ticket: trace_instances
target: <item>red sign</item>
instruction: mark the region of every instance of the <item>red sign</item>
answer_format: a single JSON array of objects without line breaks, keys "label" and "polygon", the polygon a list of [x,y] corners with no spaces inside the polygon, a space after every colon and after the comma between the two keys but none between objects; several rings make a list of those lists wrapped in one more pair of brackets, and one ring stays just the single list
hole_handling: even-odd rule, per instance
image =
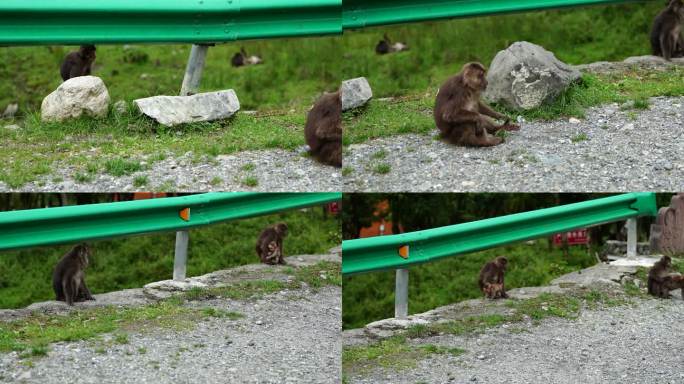
[{"label": "red sign", "polygon": [[[583,245],[588,244],[588,234],[587,229],[580,229],[567,232],[567,241],[568,245]],[[554,245],[562,245],[562,234],[555,234],[553,237]]]},{"label": "red sign", "polygon": [[327,209],[329,213],[334,214],[338,214],[340,209],[339,202],[332,202],[327,205]]}]

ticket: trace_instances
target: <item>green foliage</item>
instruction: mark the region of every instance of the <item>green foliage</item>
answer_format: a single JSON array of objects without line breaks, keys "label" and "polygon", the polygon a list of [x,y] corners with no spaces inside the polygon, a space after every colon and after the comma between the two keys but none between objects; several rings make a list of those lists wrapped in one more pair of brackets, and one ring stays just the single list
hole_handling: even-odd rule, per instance
[{"label": "green foliage", "polygon": [[[549,248],[545,240],[538,240],[533,245],[517,244],[447,259],[411,268],[409,282],[409,313],[419,313],[444,305],[482,296],[477,283],[479,272],[483,264],[499,255],[505,255],[509,261],[509,268],[506,277],[506,285],[508,289],[518,287],[547,285],[554,278],[578,269],[589,267],[595,263],[595,258],[585,249],[578,247],[571,247],[567,259],[559,248]],[[394,302],[394,271],[344,277],[343,282],[343,328],[348,329],[362,327],[369,322],[393,316]]]},{"label": "green foliage", "polygon": [[[201,275],[212,271],[259,262],[254,250],[257,236],[263,228],[275,222],[288,222],[289,234],[284,243],[286,255],[320,253],[340,244],[330,233],[341,231],[338,218],[323,215],[320,207],[300,211],[293,211],[199,228],[191,231],[187,274],[191,276]],[[98,293],[142,286],[147,283],[170,278],[172,270],[175,234],[170,233],[134,237],[92,243],[93,255],[86,279],[89,286],[94,293]],[[71,247],[67,246],[52,246],[3,253],[0,262],[0,308],[16,308],[25,306],[33,302],[54,299],[51,283],[52,271],[58,260]]]}]

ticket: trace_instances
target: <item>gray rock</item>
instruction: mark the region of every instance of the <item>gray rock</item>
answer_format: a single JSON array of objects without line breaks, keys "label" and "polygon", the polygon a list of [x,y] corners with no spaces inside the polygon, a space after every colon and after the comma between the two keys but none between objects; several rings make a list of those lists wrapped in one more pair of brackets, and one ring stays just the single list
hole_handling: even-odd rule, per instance
[{"label": "gray rock", "polygon": [[108,91],[104,83],[100,78],[93,76],[82,76],[69,79],[63,83],[53,92],[44,99],[41,106],[41,117],[43,121],[62,121],[71,118],[76,118],[85,115],[96,117],[103,117],[107,116],[110,99]]},{"label": "gray rock", "polygon": [[1,118],[13,118],[18,110],[18,105],[17,103],[13,103],[8,105],[3,113],[0,117]]},{"label": "gray rock", "polygon": [[234,89],[197,94],[189,96],[157,96],[135,100],[134,103],[142,113],[154,119],[163,125],[170,126],[187,123],[211,121],[229,118],[240,109],[239,101]]},{"label": "gray rock", "polygon": [[124,114],[127,112],[128,108],[128,107],[127,103],[123,100],[120,100],[113,104],[113,110],[119,114]]},{"label": "gray rock", "polygon": [[365,76],[353,79],[343,81],[341,87],[341,91],[342,107],[343,111],[359,107],[365,105],[372,97],[372,90]]},{"label": "gray rock", "polygon": [[489,85],[484,95],[487,100],[505,105],[511,108],[528,110],[538,107],[544,103],[551,101],[562,92],[573,82],[580,79],[581,75],[579,71],[558,60],[554,54],[537,45],[526,42],[516,42],[505,50],[499,52],[494,59],[490,67],[487,78]]},{"label": "gray rock", "polygon": [[4,128],[10,130],[17,130],[21,128],[19,125],[15,124],[8,124],[10,125],[5,125]]}]

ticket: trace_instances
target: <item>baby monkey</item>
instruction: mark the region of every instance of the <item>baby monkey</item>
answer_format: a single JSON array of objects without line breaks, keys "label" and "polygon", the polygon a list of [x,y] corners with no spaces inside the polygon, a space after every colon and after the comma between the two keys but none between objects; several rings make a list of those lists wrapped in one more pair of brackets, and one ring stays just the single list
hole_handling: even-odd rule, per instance
[{"label": "baby monkey", "polygon": [[[464,65],[460,73],[448,79],[440,88],[436,100],[434,111],[434,118],[443,138],[455,145],[480,147],[497,145],[503,142],[502,138],[492,135],[500,130],[515,131],[521,129],[518,125],[510,123],[510,119],[506,116],[491,109],[486,103],[481,100],[481,93],[487,89],[486,70],[482,64],[474,62]],[[505,120],[504,124],[498,125],[491,118]]]},{"label": "baby monkey", "polygon": [[262,263],[271,265],[280,264],[285,264],[283,248],[283,238],[287,236],[288,232],[288,226],[284,223],[279,223],[268,227],[262,231],[257,241],[256,247],[256,251]]},{"label": "baby monkey", "polygon": [[509,298],[505,291],[504,276],[508,262],[506,257],[500,256],[486,263],[481,269],[478,282],[480,289],[486,297],[491,299],[504,298]]},{"label": "baby monkey", "polygon": [[78,244],[72,248],[69,252],[64,255],[55,268],[53,274],[53,287],[57,301],[64,301],[71,306],[76,302],[87,300],[95,300],[87,286],[85,280],[85,270],[89,265],[90,249],[86,244]]},{"label": "baby monkey", "polygon": [[97,48],[93,45],[82,45],[78,51],[69,53],[65,58],[61,66],[60,71],[62,79],[65,81],[73,77],[86,76],[91,74],[91,68],[96,56],[95,52]]}]

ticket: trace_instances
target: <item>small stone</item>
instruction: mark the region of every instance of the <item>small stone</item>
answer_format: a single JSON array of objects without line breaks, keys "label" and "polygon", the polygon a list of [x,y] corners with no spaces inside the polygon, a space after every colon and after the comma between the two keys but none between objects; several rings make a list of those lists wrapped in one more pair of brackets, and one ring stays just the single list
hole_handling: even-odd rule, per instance
[{"label": "small stone", "polygon": [[365,76],[353,79],[347,80],[342,82],[341,88],[342,110],[344,111],[365,105],[372,97],[372,90]]},{"label": "small stone", "polygon": [[257,325],[262,325],[263,323],[263,321],[262,320],[258,320],[254,323]]},{"label": "small stone", "polygon": [[578,119],[573,117],[569,119],[569,123],[574,124],[578,124],[582,122]]}]

